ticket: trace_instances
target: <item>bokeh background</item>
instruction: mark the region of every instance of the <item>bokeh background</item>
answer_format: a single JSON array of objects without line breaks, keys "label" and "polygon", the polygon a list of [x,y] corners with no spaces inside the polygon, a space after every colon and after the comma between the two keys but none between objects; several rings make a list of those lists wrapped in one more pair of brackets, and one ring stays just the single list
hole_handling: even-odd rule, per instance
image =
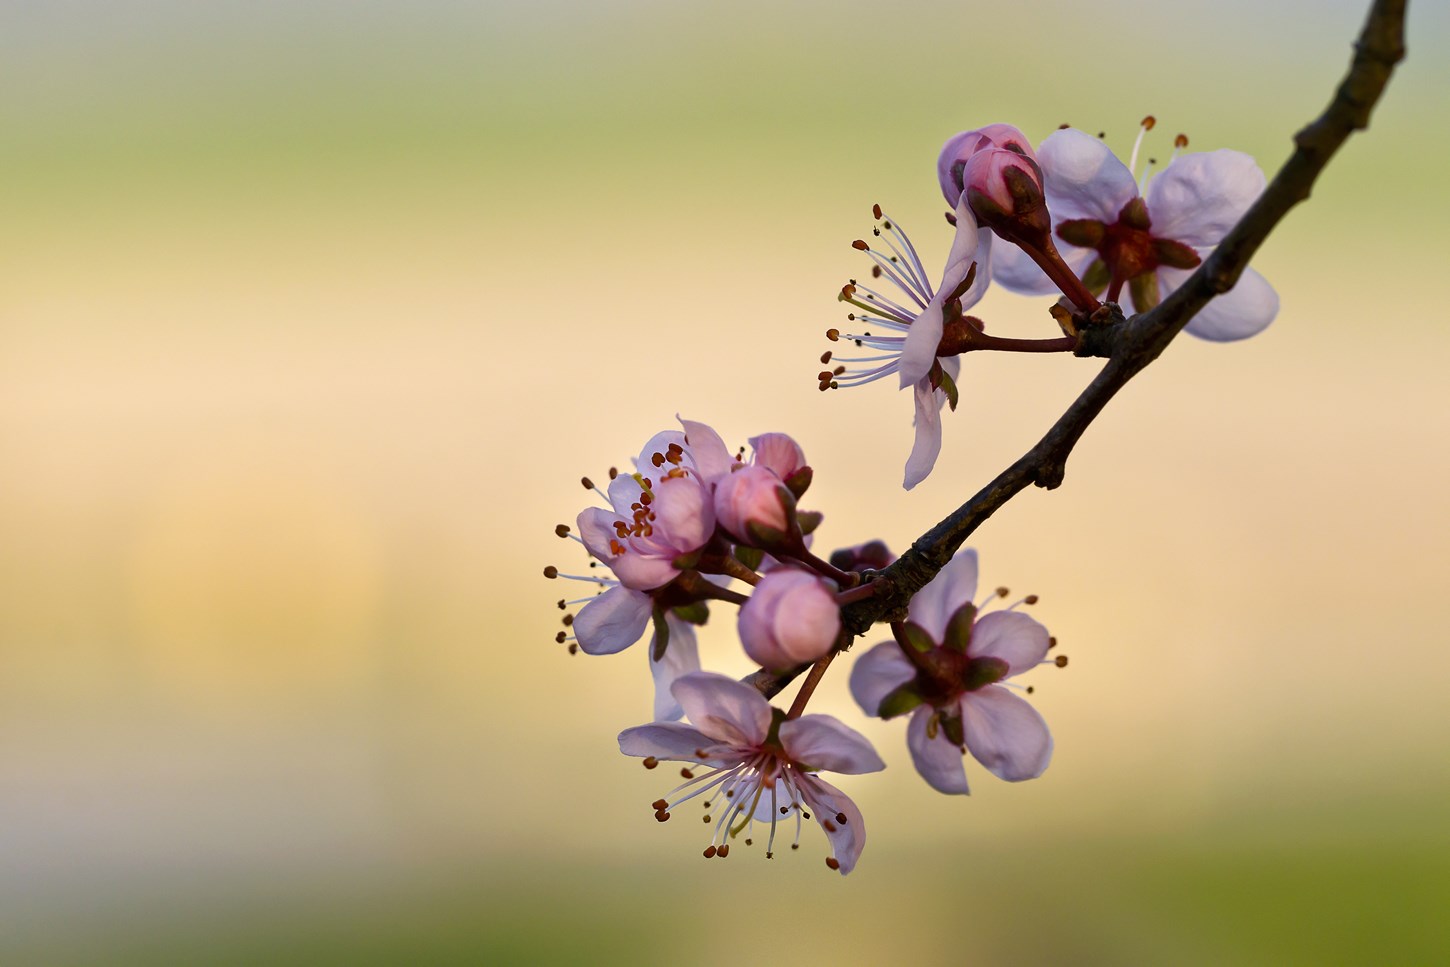
[{"label": "bokeh background", "polygon": [[[664,779],[617,755],[613,736],[650,712],[642,648],[600,660],[565,655],[545,563],[578,571],[583,553],[551,532],[587,503],[577,478],[621,463],[677,412],[714,423],[731,443],[766,429],[791,431],[807,449],[828,548],[881,536],[898,550],[1030,445],[1091,375],[1094,363],[1060,358],[969,358],[936,474],[910,495],[899,490],[911,407],[887,386],[821,395],[813,382],[840,284],[866,267],[846,243],[865,232],[874,201],[906,225],[934,270],[950,244],[931,165],[946,135],[1003,119],[1040,138],[1065,121],[1096,131],[1125,153],[1142,114],[1160,118],[1145,153],[1166,155],[1178,130],[1197,148],[1239,147],[1276,170],[1297,127],[1319,112],[1346,65],[1362,4],[1335,0],[1226,0],[1210,5],[848,3],[489,2],[58,0],[0,7],[0,959],[7,963],[400,962],[584,963],[897,962],[1417,963],[1439,960],[1450,943],[1450,738],[1447,734],[1450,424],[1445,286],[1450,14],[1415,3],[1406,61],[1367,135],[1355,138],[1255,262],[1282,294],[1282,315],[1262,337],[1227,347],[1182,340],[1116,400],[1083,441],[1060,491],[1024,493],[977,534],[985,580],[1030,592],[1073,664],[1038,673],[1036,701],[1056,733],[1056,759],[1042,780],[1009,787],[973,766],[971,799],[935,796],[912,773],[899,724],[862,722],[835,674],[813,704],[864,729],[891,766],[842,783],[864,808],[871,839],[852,877],[829,875],[819,832],[769,865],[757,849],[704,865],[705,827],[649,817]],[[993,293],[980,309],[997,333],[1051,334],[1041,302]],[[711,668],[744,671],[724,610],[701,645]]]}]

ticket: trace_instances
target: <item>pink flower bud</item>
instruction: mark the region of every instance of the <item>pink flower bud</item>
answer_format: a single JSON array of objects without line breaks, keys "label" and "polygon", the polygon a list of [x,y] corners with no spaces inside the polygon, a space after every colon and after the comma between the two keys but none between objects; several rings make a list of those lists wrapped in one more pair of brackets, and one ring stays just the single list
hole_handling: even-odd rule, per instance
[{"label": "pink flower bud", "polygon": [[957,134],[947,141],[940,153],[937,166],[940,185],[948,205],[955,209],[964,187],[963,169],[970,158],[981,150],[991,147],[1012,149],[1036,161],[1031,144],[1019,129],[1007,124],[998,123]]},{"label": "pink flower bud", "polygon": [[980,224],[991,228],[998,234],[1015,242],[1023,228],[1034,233],[1044,233],[1050,230],[1050,218],[1044,200],[1041,171],[1036,162],[1010,148],[989,147],[977,152],[967,161],[962,174],[967,199]]},{"label": "pink flower bud", "polygon": [[795,500],[777,475],[763,466],[746,466],[724,476],[717,485],[714,496],[717,521],[728,533],[741,542],[757,547],[780,542],[771,539],[778,534],[782,540],[795,529]]},{"label": "pink flower bud", "polygon": [[821,659],[831,650],[840,632],[840,615],[831,584],[814,574],[794,568],[780,568],[765,575],[741,610],[738,621],[738,631],[747,656],[765,668],[776,672]]}]

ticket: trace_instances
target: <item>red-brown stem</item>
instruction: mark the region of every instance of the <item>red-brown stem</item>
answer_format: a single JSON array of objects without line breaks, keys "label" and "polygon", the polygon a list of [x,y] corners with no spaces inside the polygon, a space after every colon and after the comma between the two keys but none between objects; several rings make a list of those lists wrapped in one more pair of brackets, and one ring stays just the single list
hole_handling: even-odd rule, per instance
[{"label": "red-brown stem", "polygon": [[836,652],[834,649],[814,664],[796,696],[786,716],[787,720],[794,720],[802,714],[812,694],[835,656]]},{"label": "red-brown stem", "polygon": [[1047,275],[1052,282],[1084,313],[1090,313],[1098,309],[1101,304],[1077,277],[1061,258],[1051,240],[1047,236],[1045,251],[1033,246],[1020,246]]},{"label": "red-brown stem", "polygon": [[975,330],[969,337],[966,351],[986,350],[1029,353],[1043,353],[1072,352],[1078,347],[1078,337],[1069,336],[1047,339],[1023,339],[992,336]]},{"label": "red-brown stem", "polygon": [[742,581],[753,586],[759,583],[761,579],[757,573],[732,556],[724,555],[721,571],[731,577]]},{"label": "red-brown stem", "polygon": [[791,558],[807,565],[813,569],[835,580],[840,587],[848,589],[855,586],[860,580],[858,573],[842,570],[821,559],[813,554],[802,545],[788,552],[779,552],[779,556]]},{"label": "red-brown stem", "polygon": [[881,592],[886,587],[877,581],[855,587],[837,594],[836,599],[838,605],[843,606],[870,598]]}]

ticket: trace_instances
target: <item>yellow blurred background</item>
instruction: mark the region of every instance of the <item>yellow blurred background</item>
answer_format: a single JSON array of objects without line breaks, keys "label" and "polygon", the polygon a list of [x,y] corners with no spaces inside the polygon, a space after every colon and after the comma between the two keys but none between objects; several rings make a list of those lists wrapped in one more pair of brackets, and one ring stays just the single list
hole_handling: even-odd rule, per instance
[{"label": "yellow blurred background", "polygon": [[[961,128],[1011,120],[1037,140],[1065,121],[1096,131],[1125,153],[1142,114],[1158,116],[1150,156],[1186,130],[1194,148],[1248,150],[1272,173],[1342,75],[1361,5],[1311,0],[1169,4],[776,4],[344,2],[68,1],[0,9],[0,959],[7,963],[736,963],[761,956],[803,963],[1412,963],[1439,960],[1450,941],[1450,740],[1447,736],[1450,420],[1443,283],[1450,13],[1424,2],[1411,12],[1410,54],[1367,134],[1354,139],[1254,263],[1279,289],[1283,310],[1266,334],[1239,345],[1175,344],[1087,433],[1061,491],[1024,493],[977,534],[985,581],[1028,591],[1073,664],[1037,674],[1035,701],[1055,731],[1056,759],[1042,780],[1009,787],[970,763],[971,799],[937,797],[911,771],[900,723],[863,722],[835,673],[812,703],[868,733],[890,768],[843,782],[871,826],[861,866],[845,880],[826,872],[818,830],[782,862],[700,862],[705,827],[654,823],[647,808],[666,781],[617,754],[615,733],[650,717],[644,653],[570,658],[554,643],[561,587],[539,577],[545,563],[578,571],[583,553],[551,532],[588,502],[577,479],[623,463],[677,412],[713,423],[732,445],[767,429],[795,434],[814,466],[824,548],[880,537],[899,550],[1029,446],[1089,378],[1095,363],[1053,358],[969,357],[936,474],[909,495],[899,490],[911,405],[887,386],[820,395],[813,380],[840,284],[866,265],[850,249],[877,201],[907,227],[934,272],[950,244],[932,166],[941,141]],[[995,332],[1051,335],[1042,303],[994,291],[979,309]],[[745,670],[724,608],[701,642],[708,668]]]}]

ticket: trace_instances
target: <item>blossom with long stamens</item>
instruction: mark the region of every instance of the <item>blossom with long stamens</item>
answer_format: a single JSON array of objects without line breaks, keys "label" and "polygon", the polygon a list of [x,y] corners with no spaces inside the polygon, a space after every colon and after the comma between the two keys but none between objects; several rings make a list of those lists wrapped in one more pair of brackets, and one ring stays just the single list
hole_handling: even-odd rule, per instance
[{"label": "blossom with long stamens", "polygon": [[[1106,297],[1132,311],[1148,311],[1182,284],[1261,194],[1267,179],[1251,156],[1232,150],[1180,154],[1188,139],[1178,135],[1173,156],[1162,171],[1153,175],[1150,163],[1139,180],[1134,174],[1144,134],[1155,125],[1153,117],[1145,118],[1128,164],[1124,165],[1098,138],[1068,127],[1050,134],[1037,149],[1046,198],[1064,262],[1092,291],[1106,290]],[[1246,268],[1234,288],[1210,301],[1185,327],[1187,333],[1212,341],[1230,341],[1254,335],[1268,326],[1278,312],[1278,296],[1268,282],[1252,268]],[[993,263],[993,279],[1012,291],[1029,294],[1052,294],[1058,289],[1024,252],[1007,247]]]},{"label": "blossom with long stamens", "polygon": [[[1065,665],[1065,658],[1044,661],[1053,642],[1044,627],[1016,607],[1036,602],[1033,596],[1007,608],[982,614],[973,602],[977,585],[976,551],[960,551],[913,599],[899,640],[878,644],[855,661],[850,680],[853,697],[868,715],[890,718],[912,710],[907,743],[917,770],[932,787],[944,793],[968,794],[963,758],[967,751],[997,777],[1013,782],[1037,777],[1051,761],[1052,738],[1041,715],[1027,702],[1012,693],[1004,682],[1043,663]],[[998,589],[993,598],[1005,595],[1005,589]]]},{"label": "blossom with long stamens", "polygon": [[766,858],[773,858],[778,824],[792,819],[796,832],[791,846],[798,849],[802,818],[814,818],[826,833],[832,849],[826,865],[846,875],[854,868],[864,845],[865,833],[861,813],[846,795],[816,775],[821,770],[857,775],[882,770],[885,765],[865,738],[829,715],[807,715],[792,719],[770,705],[754,688],[723,675],[698,671],[678,678],[671,689],[692,724],[657,722],[621,731],[618,741],[623,754],[643,757],[649,769],[666,759],[692,764],[681,771],[686,781],[652,804],[656,819],[664,822],[681,803],[706,795],[707,808],[719,809],[711,841],[703,854],[708,858],[729,856],[731,841],[744,833],[746,845],[752,844],[757,824],[766,828]]},{"label": "blossom with long stamens", "polygon": [[940,286],[934,286],[912,243],[898,225],[876,206],[872,210],[879,223],[872,232],[890,251],[878,251],[862,239],[852,244],[874,261],[873,276],[887,278],[901,294],[893,296],[852,279],[839,296],[858,310],[847,316],[856,331],[844,333],[832,328],[826,336],[833,341],[845,340],[873,353],[867,355],[835,357],[833,353],[824,354],[821,362],[836,366],[819,374],[821,390],[863,385],[897,374],[901,388],[913,388],[915,438],[904,475],[904,488],[910,490],[930,473],[941,450],[941,407],[955,400],[958,356],[936,357],[947,315],[964,313],[982,298],[990,278],[986,262],[989,250],[963,195],[956,208],[956,232]]}]

